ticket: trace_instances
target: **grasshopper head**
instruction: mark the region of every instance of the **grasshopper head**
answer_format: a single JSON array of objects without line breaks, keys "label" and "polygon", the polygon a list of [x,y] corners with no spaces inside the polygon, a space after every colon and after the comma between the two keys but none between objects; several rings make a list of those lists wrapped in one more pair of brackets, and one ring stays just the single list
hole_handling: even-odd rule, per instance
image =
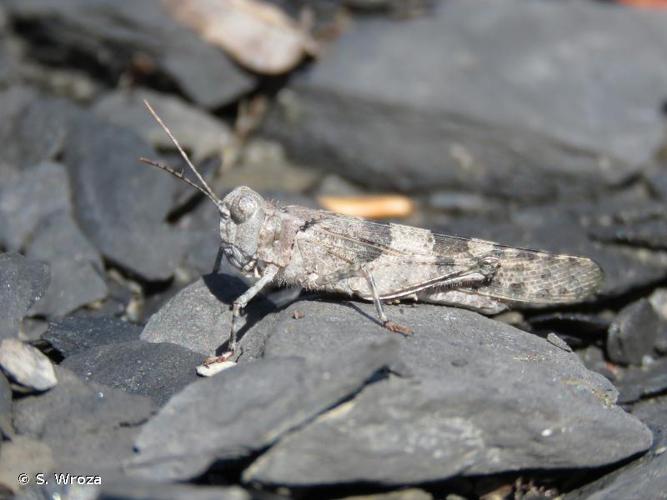
[{"label": "grasshopper head", "polygon": [[220,217],[220,234],[224,253],[231,263],[236,267],[243,270],[250,271],[254,265],[258,247],[260,230],[264,222],[266,202],[260,195],[248,187],[243,186],[235,189],[225,197],[219,205]]}]

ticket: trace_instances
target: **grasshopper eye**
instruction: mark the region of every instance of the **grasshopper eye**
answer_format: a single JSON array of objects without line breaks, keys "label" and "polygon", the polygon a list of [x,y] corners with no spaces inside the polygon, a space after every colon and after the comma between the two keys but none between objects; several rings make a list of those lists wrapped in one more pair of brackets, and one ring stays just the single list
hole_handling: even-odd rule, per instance
[{"label": "grasshopper eye", "polygon": [[258,209],[258,202],[254,197],[248,196],[240,196],[233,204],[230,211],[232,219],[237,223],[241,223],[249,219]]}]

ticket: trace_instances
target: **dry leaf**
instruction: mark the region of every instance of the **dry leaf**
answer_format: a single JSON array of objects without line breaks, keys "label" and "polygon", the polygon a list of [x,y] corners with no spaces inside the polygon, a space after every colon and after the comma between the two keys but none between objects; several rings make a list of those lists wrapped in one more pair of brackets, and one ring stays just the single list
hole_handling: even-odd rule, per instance
[{"label": "dry leaf", "polygon": [[196,31],[205,40],[222,48],[240,64],[257,73],[274,75],[284,73],[295,67],[306,54],[314,54],[317,50],[316,43],[303,28],[277,7],[257,0],[163,0],[172,16]]},{"label": "dry leaf", "polygon": [[366,218],[370,219],[393,218],[400,218],[410,216],[414,211],[414,203],[407,197],[400,195],[369,195],[365,196],[352,196],[348,197],[328,196],[322,196],[318,198],[318,202],[326,209],[340,214]]}]

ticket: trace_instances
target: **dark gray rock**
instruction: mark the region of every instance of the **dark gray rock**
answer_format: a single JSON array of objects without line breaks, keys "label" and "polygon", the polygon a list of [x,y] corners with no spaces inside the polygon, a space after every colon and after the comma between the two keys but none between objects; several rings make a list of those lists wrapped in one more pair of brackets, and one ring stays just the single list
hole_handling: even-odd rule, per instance
[{"label": "dark gray rock", "polygon": [[194,101],[204,106],[214,108],[229,103],[252,88],[254,84],[252,79],[229,60],[222,51],[206,43],[196,33],[175,21],[159,2],[116,2],[112,0],[39,0],[13,1],[6,2],[7,12],[11,19],[32,27],[40,33],[39,39],[33,39],[36,55],[44,54],[51,63],[55,60],[64,62],[75,56],[84,57],[97,67],[102,74],[115,83],[122,74],[132,74],[140,78],[166,77]]},{"label": "dark gray rock", "polygon": [[47,264],[29,259],[14,253],[0,254],[0,282],[2,286],[0,290],[0,339],[18,336],[21,320],[33,304],[41,298],[49,284],[49,269]]},{"label": "dark gray rock", "polygon": [[331,350],[328,357],[315,364],[310,364],[301,359],[285,358],[242,363],[215,376],[192,384],[171,399],[155,418],[144,427],[135,444],[138,454],[129,472],[154,479],[181,479],[194,477],[202,473],[215,461],[221,459],[240,459],[268,446],[288,431],[301,425],[325,410],[339,403],[357,392],[381,369],[395,360],[397,344],[386,338],[379,342],[368,342],[353,350]]},{"label": "dark gray rock", "polygon": [[97,470],[118,469],[122,461],[132,455],[132,444],[140,425],[151,415],[154,407],[148,398],[129,394],[93,383],[87,385],[68,370],[56,366],[59,384],[49,392],[38,396],[29,396],[14,403],[14,422],[17,432],[22,435],[38,437],[53,450],[58,470],[74,469],[89,470],[93,467]]},{"label": "dark gray rock", "polygon": [[[529,468],[543,469],[597,466],[612,463],[647,449],[651,442],[650,432],[638,421],[613,404],[617,393],[606,379],[585,369],[575,354],[562,349],[538,337],[466,310],[424,305],[416,307],[387,307],[387,316],[414,329],[412,337],[400,339],[399,361],[392,370],[413,375],[410,379],[390,379],[365,388],[361,394],[280,440],[243,473],[245,481],[300,486],[368,481],[389,485],[443,480],[453,476],[486,474]],[[372,304],[337,304],[301,301],[281,311],[265,348],[265,357],[293,355],[304,356],[312,362],[343,345],[353,348],[358,343],[391,335],[369,318],[374,313]],[[291,319],[296,308],[305,314],[300,320]]]},{"label": "dark gray rock", "polygon": [[60,364],[82,378],[85,382],[94,382],[130,393],[149,397],[160,407],[171,397],[197,378],[195,367],[203,362],[201,355],[177,345],[166,343],[157,344],[136,340],[134,341],[98,346],[69,356]]},{"label": "dark gray rock", "polygon": [[[182,290],[149,319],[141,335],[141,339],[150,342],[168,342],[180,345],[207,356],[215,354],[228,340],[231,324],[231,303],[248,288],[239,278],[225,274],[208,274]],[[270,312],[273,308],[271,303],[261,297],[256,297],[247,308],[239,334],[244,335],[246,331]]]},{"label": "dark gray rock", "polygon": [[[654,72],[667,45],[665,13],[614,8],[597,2],[554,3],[513,1],[491,4],[459,0],[437,3],[432,16],[401,23],[379,18],[356,20],[326,52],[319,63],[294,85],[284,112],[274,115],[268,130],[289,144],[294,155],[331,166],[352,179],[378,187],[410,190],[449,187],[467,188],[518,199],[542,199],[558,192],[583,194],[627,179],[663,140],[660,112],[667,72]],[[618,70],[636,77],[619,81]]]},{"label": "dark gray rock", "polygon": [[13,434],[13,427],[11,422],[12,408],[12,391],[8,381],[4,374],[0,373],[0,440],[2,436],[9,437]]},{"label": "dark gray rock", "polygon": [[[181,258],[183,243],[181,235],[165,224],[164,220],[172,205],[177,183],[165,175],[139,164],[139,156],[156,156],[151,147],[132,131],[112,125],[66,101],[40,98],[25,107],[19,119],[32,125],[33,133],[39,135],[42,129],[63,131],[64,137],[54,152],[44,153],[44,159],[56,153],[68,169],[74,198],[74,216],[84,233],[101,253],[114,264],[124,268],[146,280],[163,280],[169,278]],[[11,135],[11,142],[31,146],[34,141],[33,137],[19,131]]]},{"label": "dark gray rock", "polygon": [[116,318],[107,316],[93,317],[70,316],[59,320],[49,322],[48,329],[42,338],[47,341],[66,358],[76,353],[100,346],[111,344],[129,342],[139,339],[142,328],[138,325]]},{"label": "dark gray rock", "polygon": [[658,335],[658,331],[660,327],[660,321],[658,316],[648,299],[641,299],[622,309],[609,327],[606,348],[607,354],[612,361],[626,365],[630,364],[641,365],[644,356],[651,354]]},{"label": "dark gray rock", "polygon": [[29,238],[37,228],[41,219],[47,215],[58,212],[67,213],[71,210],[70,192],[67,172],[64,166],[54,163],[43,163],[28,169],[5,180],[0,187],[0,243],[9,250],[18,251],[22,249]]},{"label": "dark gray rock", "polygon": [[661,397],[642,402],[634,406],[632,413],[649,427],[653,433],[654,440],[650,450],[643,456],[589,484],[584,486],[565,495],[565,500],[576,500],[591,499],[602,500],[621,499],[641,500],[647,498],[664,498],[664,493],[667,489],[667,453],[665,453],[667,444],[667,420],[665,416],[667,409],[667,398]]},{"label": "dark gray rock", "polygon": [[624,403],[628,403],[636,401],[641,398],[654,396],[663,393],[667,388],[667,359],[663,358],[652,362],[646,366],[638,367],[631,367],[621,373],[614,383],[619,388],[619,402]]},{"label": "dark gray rock", "polygon": [[142,89],[122,90],[110,93],[98,100],[92,110],[110,123],[133,130],[157,150],[173,149],[174,145],[161,127],[147,111],[143,102],[144,98],[152,105],[177,138],[179,142],[191,152],[192,160],[197,163],[211,156],[221,156],[223,149],[231,139],[231,131],[227,125],[175,96]]},{"label": "dark gray rock", "polygon": [[170,206],[176,183],[169,177],[137,163],[140,156],[154,156],[150,147],[133,132],[103,122],[89,113],[75,113],[71,131],[63,153],[63,160],[70,169],[75,195],[76,218],[86,234],[107,259],[147,280],[163,280],[170,276],[180,260],[184,243],[182,237],[163,222]]},{"label": "dark gray rock", "polygon": [[63,316],[85,305],[105,299],[108,293],[107,286],[102,276],[104,270],[101,257],[95,248],[83,234],[69,213],[60,212],[44,217],[38,225],[26,251],[28,257],[49,262],[51,273],[50,286],[42,299],[32,307],[31,314],[52,317]]},{"label": "dark gray rock", "polygon": [[57,384],[54,368],[50,360],[40,351],[34,347],[14,338],[8,338],[0,341],[0,368],[16,386],[21,392],[39,392],[49,390]]}]

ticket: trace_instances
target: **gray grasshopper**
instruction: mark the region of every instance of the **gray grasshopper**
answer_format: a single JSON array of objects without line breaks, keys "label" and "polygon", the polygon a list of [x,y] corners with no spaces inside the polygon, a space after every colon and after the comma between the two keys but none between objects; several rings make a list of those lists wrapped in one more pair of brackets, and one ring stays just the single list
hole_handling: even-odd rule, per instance
[{"label": "gray grasshopper", "polygon": [[387,319],[382,302],[410,300],[468,308],[486,314],[495,314],[514,306],[538,307],[579,302],[597,291],[603,280],[603,273],[595,262],[586,258],[511,247],[483,240],[436,234],[426,229],[388,223],[378,223],[299,206],[281,206],[268,201],[248,187],[238,187],[222,199],[216,196],[167,127],[146,101],[148,109],[173,142],[201,185],[191,181],[167,165],[143,158],[142,161],[165,171],[196,188],[213,202],[219,210],[221,244],[215,269],[224,255],[235,268],[258,279],[249,289],[234,301],[228,357],[235,352],[238,320],[244,307],[268,284],[295,285],[310,290],[342,294],[373,302],[380,322],[389,330],[408,335],[412,330]]}]

